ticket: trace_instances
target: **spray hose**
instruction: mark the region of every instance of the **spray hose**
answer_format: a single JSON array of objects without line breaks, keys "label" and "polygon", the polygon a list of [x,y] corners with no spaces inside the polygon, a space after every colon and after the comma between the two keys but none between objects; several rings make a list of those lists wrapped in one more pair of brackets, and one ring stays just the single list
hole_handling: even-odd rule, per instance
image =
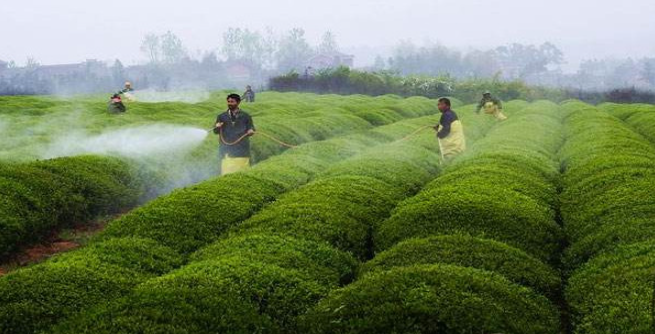
[{"label": "spray hose", "polygon": [[[293,148],[297,147],[297,145],[290,144],[283,141],[271,135],[261,131],[257,131],[253,134],[257,135],[261,135],[284,147]],[[223,134],[223,130],[219,128],[219,134],[220,142],[227,146],[233,146],[238,144],[246,138],[249,134],[245,134],[239,137],[237,140],[230,142],[225,139]],[[395,142],[396,143],[402,142],[410,139],[419,133],[428,128],[432,128],[433,127],[428,125],[426,126],[422,126],[406,136],[400,139]],[[211,131],[215,128],[213,128],[208,131]]]},{"label": "spray hose", "polygon": [[[258,134],[263,136],[271,140],[284,147],[290,148],[294,148],[297,146],[295,145],[289,144],[271,135],[261,131],[257,131],[253,134]],[[220,142],[225,145],[228,146],[233,146],[238,144],[242,141],[247,137],[248,137],[248,134],[245,134],[240,137],[236,140],[232,142],[228,142],[224,137],[222,129],[219,129],[219,134]]]},{"label": "spray hose", "polygon": [[427,125],[421,127],[404,137],[400,139],[395,142],[396,143],[402,142],[412,138],[413,137],[422,131],[428,128],[432,128],[432,126]]}]

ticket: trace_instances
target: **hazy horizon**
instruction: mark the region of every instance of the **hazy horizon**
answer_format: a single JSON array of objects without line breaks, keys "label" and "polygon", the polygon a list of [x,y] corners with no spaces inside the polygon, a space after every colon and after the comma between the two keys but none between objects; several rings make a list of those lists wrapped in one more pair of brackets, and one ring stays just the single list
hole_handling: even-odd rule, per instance
[{"label": "hazy horizon", "polygon": [[112,60],[117,58],[127,64],[134,64],[146,60],[139,50],[144,34],[171,31],[180,37],[191,54],[220,47],[223,32],[232,26],[260,30],[270,27],[278,34],[295,27],[305,28],[309,42],[318,42],[322,33],[329,30],[335,33],[343,50],[357,55],[356,66],[367,65],[378,52],[383,54],[401,40],[410,40],[416,43],[435,42],[457,49],[488,48],[515,42],[538,45],[548,40],[560,47],[565,53],[568,68],[575,66],[583,59],[655,56],[655,43],[648,43],[655,34],[655,1],[627,0],[618,5],[605,1],[572,1],[554,0],[547,2],[530,3],[526,1],[497,1],[493,3],[478,0],[458,1],[451,0],[429,1],[424,0],[386,1],[361,0],[355,3],[343,0],[324,2],[263,1],[257,0],[236,4],[226,4],[197,0],[173,3],[169,1],[140,0],[119,7],[80,0],[64,0],[53,3],[33,0],[23,0],[2,9],[9,14],[0,23],[0,28],[4,33],[4,47],[0,48],[0,59],[24,64],[27,57],[33,57],[42,64],[82,62],[87,59]]}]

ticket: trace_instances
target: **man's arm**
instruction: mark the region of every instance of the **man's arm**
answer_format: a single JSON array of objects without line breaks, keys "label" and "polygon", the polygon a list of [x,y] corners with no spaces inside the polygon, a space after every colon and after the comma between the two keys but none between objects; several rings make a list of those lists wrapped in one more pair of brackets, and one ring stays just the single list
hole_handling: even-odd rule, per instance
[{"label": "man's arm", "polygon": [[255,131],[255,129],[252,118],[250,115],[248,115],[246,121],[246,128],[247,132],[246,133],[250,135],[253,135]]},{"label": "man's arm", "polygon": [[481,111],[481,109],[484,105],[484,99],[482,99],[478,104],[476,109],[475,111],[478,115]]},{"label": "man's arm", "polygon": [[215,134],[219,134],[220,132],[220,128],[222,127],[223,123],[221,119],[221,115],[219,114],[217,117],[214,129],[213,128],[213,133]]}]

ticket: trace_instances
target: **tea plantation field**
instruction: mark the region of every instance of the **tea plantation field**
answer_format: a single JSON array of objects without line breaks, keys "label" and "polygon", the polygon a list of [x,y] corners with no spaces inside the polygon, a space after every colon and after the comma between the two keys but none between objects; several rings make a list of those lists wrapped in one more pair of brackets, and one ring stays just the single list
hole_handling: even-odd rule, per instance
[{"label": "tea plantation field", "polygon": [[[217,92],[201,103],[132,103],[126,115],[109,116],[101,98],[61,99],[46,97],[0,97],[0,186],[0,253],[7,257],[21,247],[41,240],[50,232],[103,214],[133,209],[114,221],[82,247],[0,276],[0,333],[654,333],[655,307],[655,106],[605,104],[594,106],[571,100],[563,103],[511,101],[506,103],[507,121],[497,122],[456,101],[454,107],[464,125],[469,150],[452,161],[442,163],[433,131],[416,132],[420,127],[438,123],[437,101],[415,98],[262,93],[257,103],[242,106],[253,115],[257,128],[296,146],[289,150],[261,136],[253,137],[254,166],[247,171],[216,178],[216,137],[210,136],[188,151],[171,154],[126,155],[114,153],[45,159],[61,137],[79,127],[88,137],[118,128],[163,124],[208,129],[224,104],[224,92]],[[213,165],[181,183],[175,176]]]}]

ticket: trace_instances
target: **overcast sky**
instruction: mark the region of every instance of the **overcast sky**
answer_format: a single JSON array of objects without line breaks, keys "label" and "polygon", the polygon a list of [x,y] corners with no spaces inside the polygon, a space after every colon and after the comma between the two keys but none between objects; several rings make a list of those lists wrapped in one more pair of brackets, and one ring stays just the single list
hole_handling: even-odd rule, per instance
[{"label": "overcast sky", "polygon": [[272,28],[279,33],[294,27],[305,27],[309,41],[315,43],[324,31],[332,30],[345,50],[361,54],[359,65],[372,57],[365,54],[366,47],[389,47],[404,39],[410,39],[418,44],[428,41],[462,49],[491,47],[512,42],[531,43],[553,42],[564,50],[569,62],[575,65],[582,58],[655,56],[655,0],[565,0],[529,1],[508,0],[494,1],[486,0],[329,0],[313,1],[248,0],[238,1],[178,0],[91,1],[87,0],[21,0],[4,3],[0,8],[0,59],[17,61],[21,65],[29,55],[44,64],[78,62],[90,58],[104,60],[119,58],[128,64],[143,61],[139,48],[143,35],[150,32],[163,33],[169,29],[180,37],[190,51],[214,49],[220,46],[222,33],[229,27],[244,27],[252,29]]}]

